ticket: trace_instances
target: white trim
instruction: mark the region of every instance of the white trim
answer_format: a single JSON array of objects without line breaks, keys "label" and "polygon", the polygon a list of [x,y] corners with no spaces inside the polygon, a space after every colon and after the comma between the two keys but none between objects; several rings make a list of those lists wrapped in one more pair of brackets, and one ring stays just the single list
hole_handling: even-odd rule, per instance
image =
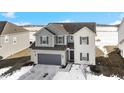
[{"label": "white trim", "polygon": [[[49,43],[49,36],[40,36],[40,43],[41,43],[41,45],[45,46],[50,45],[46,43],[46,44],[43,44],[43,42],[42,41],[43,41],[43,38],[47,38],[48,37],[48,43]],[[41,38],[42,38],[42,41],[41,41]],[[47,41],[46,41],[47,42]],[[42,43],[41,42],[42,42]]]},{"label": "white trim", "polygon": [[7,35],[5,35],[4,40],[5,43],[8,43],[9,41],[9,36]]},{"label": "white trim", "polygon": [[0,35],[2,37],[8,35],[6,36],[13,35],[24,33],[29,33],[29,31],[24,31],[26,32],[22,32],[12,33],[8,34]]},{"label": "white trim", "polygon": [[64,37],[64,43],[58,43],[56,42],[56,38],[55,39],[55,44],[58,45],[65,45],[66,39],[65,38],[66,36],[65,35],[55,35],[55,37],[57,36],[57,38],[60,37]]},{"label": "white trim", "polygon": [[17,43],[17,37],[13,37],[13,45],[16,45]]}]

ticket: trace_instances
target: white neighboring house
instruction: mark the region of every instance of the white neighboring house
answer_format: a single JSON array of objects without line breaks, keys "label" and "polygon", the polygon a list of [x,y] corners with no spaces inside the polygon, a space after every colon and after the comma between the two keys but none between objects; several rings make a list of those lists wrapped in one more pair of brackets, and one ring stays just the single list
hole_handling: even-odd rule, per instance
[{"label": "white neighboring house", "polygon": [[119,48],[121,52],[121,56],[124,57],[124,19],[123,19],[118,29],[118,48]]},{"label": "white neighboring house", "polygon": [[119,25],[111,25],[97,24],[96,29],[96,35],[97,33],[96,39],[96,43],[95,41],[96,45],[96,46],[100,46],[113,45],[117,45],[118,43],[118,31],[117,30]]},{"label": "white neighboring house", "polygon": [[30,46],[29,37],[29,31],[24,29],[24,28],[18,26],[9,22],[5,21],[0,21],[0,56],[2,56],[4,58],[9,57],[7,56],[13,55],[13,54],[18,52],[29,47]]},{"label": "white neighboring house", "polygon": [[60,65],[65,65],[69,62],[71,62],[77,64],[82,64],[95,65],[95,45],[96,27],[96,23],[85,23],[81,22],[83,23],[50,23],[46,26],[41,29],[41,30],[36,33],[35,34],[36,40],[34,44],[33,43],[31,47],[32,51],[31,56],[31,60],[37,64],[43,64]]},{"label": "white neighboring house", "polygon": [[31,43],[33,43],[35,41],[35,37],[34,34],[41,29],[44,25],[23,25],[25,26],[20,26],[29,31],[29,38]]}]

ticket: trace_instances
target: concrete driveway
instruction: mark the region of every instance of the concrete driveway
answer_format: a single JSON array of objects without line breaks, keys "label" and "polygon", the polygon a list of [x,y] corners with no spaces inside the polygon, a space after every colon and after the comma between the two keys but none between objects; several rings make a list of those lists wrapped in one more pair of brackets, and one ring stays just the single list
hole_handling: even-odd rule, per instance
[{"label": "concrete driveway", "polygon": [[53,79],[54,75],[56,74],[59,69],[60,66],[52,65],[43,65],[37,64],[39,65],[34,66],[29,72],[23,75],[18,79],[21,80],[49,80]]}]

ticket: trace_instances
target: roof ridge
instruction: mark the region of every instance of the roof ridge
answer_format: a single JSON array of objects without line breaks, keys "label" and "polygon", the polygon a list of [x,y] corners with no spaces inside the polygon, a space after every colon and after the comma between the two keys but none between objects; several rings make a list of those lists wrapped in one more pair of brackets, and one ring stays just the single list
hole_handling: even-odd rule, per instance
[{"label": "roof ridge", "polygon": [[44,27],[44,28],[53,34],[56,35],[56,34],[47,27]]}]

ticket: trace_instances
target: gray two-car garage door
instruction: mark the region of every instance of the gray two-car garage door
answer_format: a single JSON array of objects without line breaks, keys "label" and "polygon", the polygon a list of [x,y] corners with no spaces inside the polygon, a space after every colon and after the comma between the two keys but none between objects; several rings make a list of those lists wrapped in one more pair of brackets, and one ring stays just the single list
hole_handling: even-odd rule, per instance
[{"label": "gray two-car garage door", "polygon": [[57,54],[38,54],[38,63],[40,64],[44,64],[57,65],[61,65],[61,55]]}]

